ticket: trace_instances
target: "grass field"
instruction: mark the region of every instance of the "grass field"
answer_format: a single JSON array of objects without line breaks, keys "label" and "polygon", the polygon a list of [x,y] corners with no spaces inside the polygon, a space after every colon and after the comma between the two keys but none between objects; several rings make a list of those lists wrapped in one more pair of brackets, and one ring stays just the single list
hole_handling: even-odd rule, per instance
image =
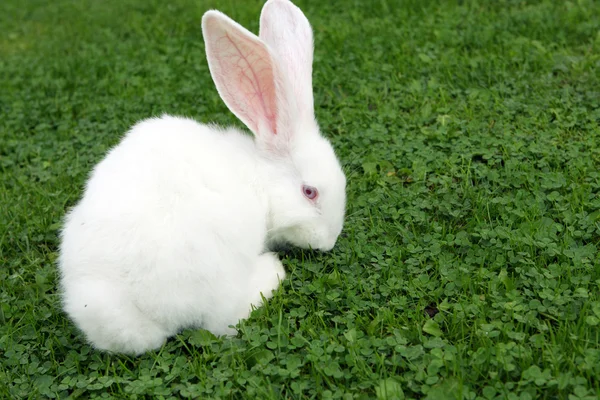
[{"label": "grass field", "polygon": [[241,324],[238,338],[216,338],[204,331],[187,331],[167,342],[160,351],[135,358],[102,354],[91,349],[60,309],[56,285],[57,234],[64,212],[77,201],[89,170],[136,120],[165,112],[226,124],[239,124],[220,100],[208,72],[200,27],[201,15],[215,6],[256,33],[262,0],[147,0],[1,0],[0,15],[0,398],[267,398],[597,399],[600,393],[600,2],[589,0],[555,1],[297,0],[314,27],[316,45],[314,75],[316,112],[323,131],[336,148],[349,178],[346,228],[334,250],[325,254],[296,250],[281,254],[290,275],[272,301]]}]

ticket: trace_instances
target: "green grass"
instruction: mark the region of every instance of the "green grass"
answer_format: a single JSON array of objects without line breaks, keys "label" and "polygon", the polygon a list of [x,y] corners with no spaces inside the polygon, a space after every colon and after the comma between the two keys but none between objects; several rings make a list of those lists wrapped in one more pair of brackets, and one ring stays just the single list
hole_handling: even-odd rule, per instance
[{"label": "green grass", "polygon": [[191,116],[203,121],[238,124],[218,97],[207,68],[200,28],[201,15],[216,6],[256,33],[262,1],[119,0],[1,0],[0,15],[0,398],[258,398],[597,399],[600,395],[600,4],[592,0],[554,1],[297,0],[314,27],[316,47],[314,73],[316,113],[325,135],[333,141],[348,174],[348,207],[346,228],[334,251],[323,254],[296,250],[281,254],[290,275],[272,301],[241,324],[238,338],[216,338],[203,331],[187,331],[168,342],[160,351],[135,358],[98,353],[89,347],[59,308],[56,283],[57,231],[65,211],[79,199],[88,171],[136,120],[163,112]]}]

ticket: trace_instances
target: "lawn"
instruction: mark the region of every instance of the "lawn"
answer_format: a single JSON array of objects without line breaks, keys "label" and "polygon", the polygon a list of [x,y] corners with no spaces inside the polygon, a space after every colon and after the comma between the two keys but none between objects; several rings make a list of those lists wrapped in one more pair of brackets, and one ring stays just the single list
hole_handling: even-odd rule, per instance
[{"label": "lawn", "polygon": [[595,399],[600,397],[600,45],[600,2],[591,0],[553,1],[297,0],[315,30],[314,80],[316,113],[322,129],[337,150],[348,177],[347,225],[335,248],[328,253],[293,250],[280,253],[289,275],[271,302],[240,324],[237,338],[217,338],[204,331],[186,331],[168,341],[162,349],[136,358],[100,353],[90,348],[60,309],[55,266],[61,217],[79,198],[88,173],[130,125],[140,119],[165,112],[193,117],[199,120],[240,125],[219,98],[208,72],[200,26],[202,13],[216,7],[256,33],[262,0],[157,0],[1,0],[0,15],[0,398],[258,398]]}]

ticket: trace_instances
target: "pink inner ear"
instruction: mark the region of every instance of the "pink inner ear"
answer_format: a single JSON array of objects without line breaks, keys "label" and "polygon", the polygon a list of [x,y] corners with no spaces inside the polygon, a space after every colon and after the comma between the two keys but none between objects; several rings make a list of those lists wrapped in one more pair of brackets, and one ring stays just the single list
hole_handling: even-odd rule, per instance
[{"label": "pink inner ear", "polygon": [[221,95],[231,110],[257,135],[265,128],[269,129],[271,133],[277,133],[276,109],[276,92],[273,69],[270,55],[262,43],[231,30],[226,30],[221,36],[214,38],[213,46],[215,59],[218,64],[218,77]]}]

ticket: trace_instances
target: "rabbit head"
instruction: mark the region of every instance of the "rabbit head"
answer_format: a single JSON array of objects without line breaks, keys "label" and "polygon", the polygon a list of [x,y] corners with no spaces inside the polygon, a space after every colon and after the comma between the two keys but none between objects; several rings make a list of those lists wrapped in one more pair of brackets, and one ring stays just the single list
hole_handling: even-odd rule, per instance
[{"label": "rabbit head", "polygon": [[255,183],[266,196],[269,206],[267,221],[267,244],[271,246],[283,243],[290,243],[299,247],[328,250],[333,247],[342,229],[344,217],[346,180],[339,162],[329,141],[322,136],[314,115],[312,82],[313,39],[311,26],[301,10],[287,0],[269,0],[262,9],[259,38],[217,10],[208,12],[203,16],[202,27],[210,71],[218,91],[228,108],[252,131],[264,174],[257,177]]}]

